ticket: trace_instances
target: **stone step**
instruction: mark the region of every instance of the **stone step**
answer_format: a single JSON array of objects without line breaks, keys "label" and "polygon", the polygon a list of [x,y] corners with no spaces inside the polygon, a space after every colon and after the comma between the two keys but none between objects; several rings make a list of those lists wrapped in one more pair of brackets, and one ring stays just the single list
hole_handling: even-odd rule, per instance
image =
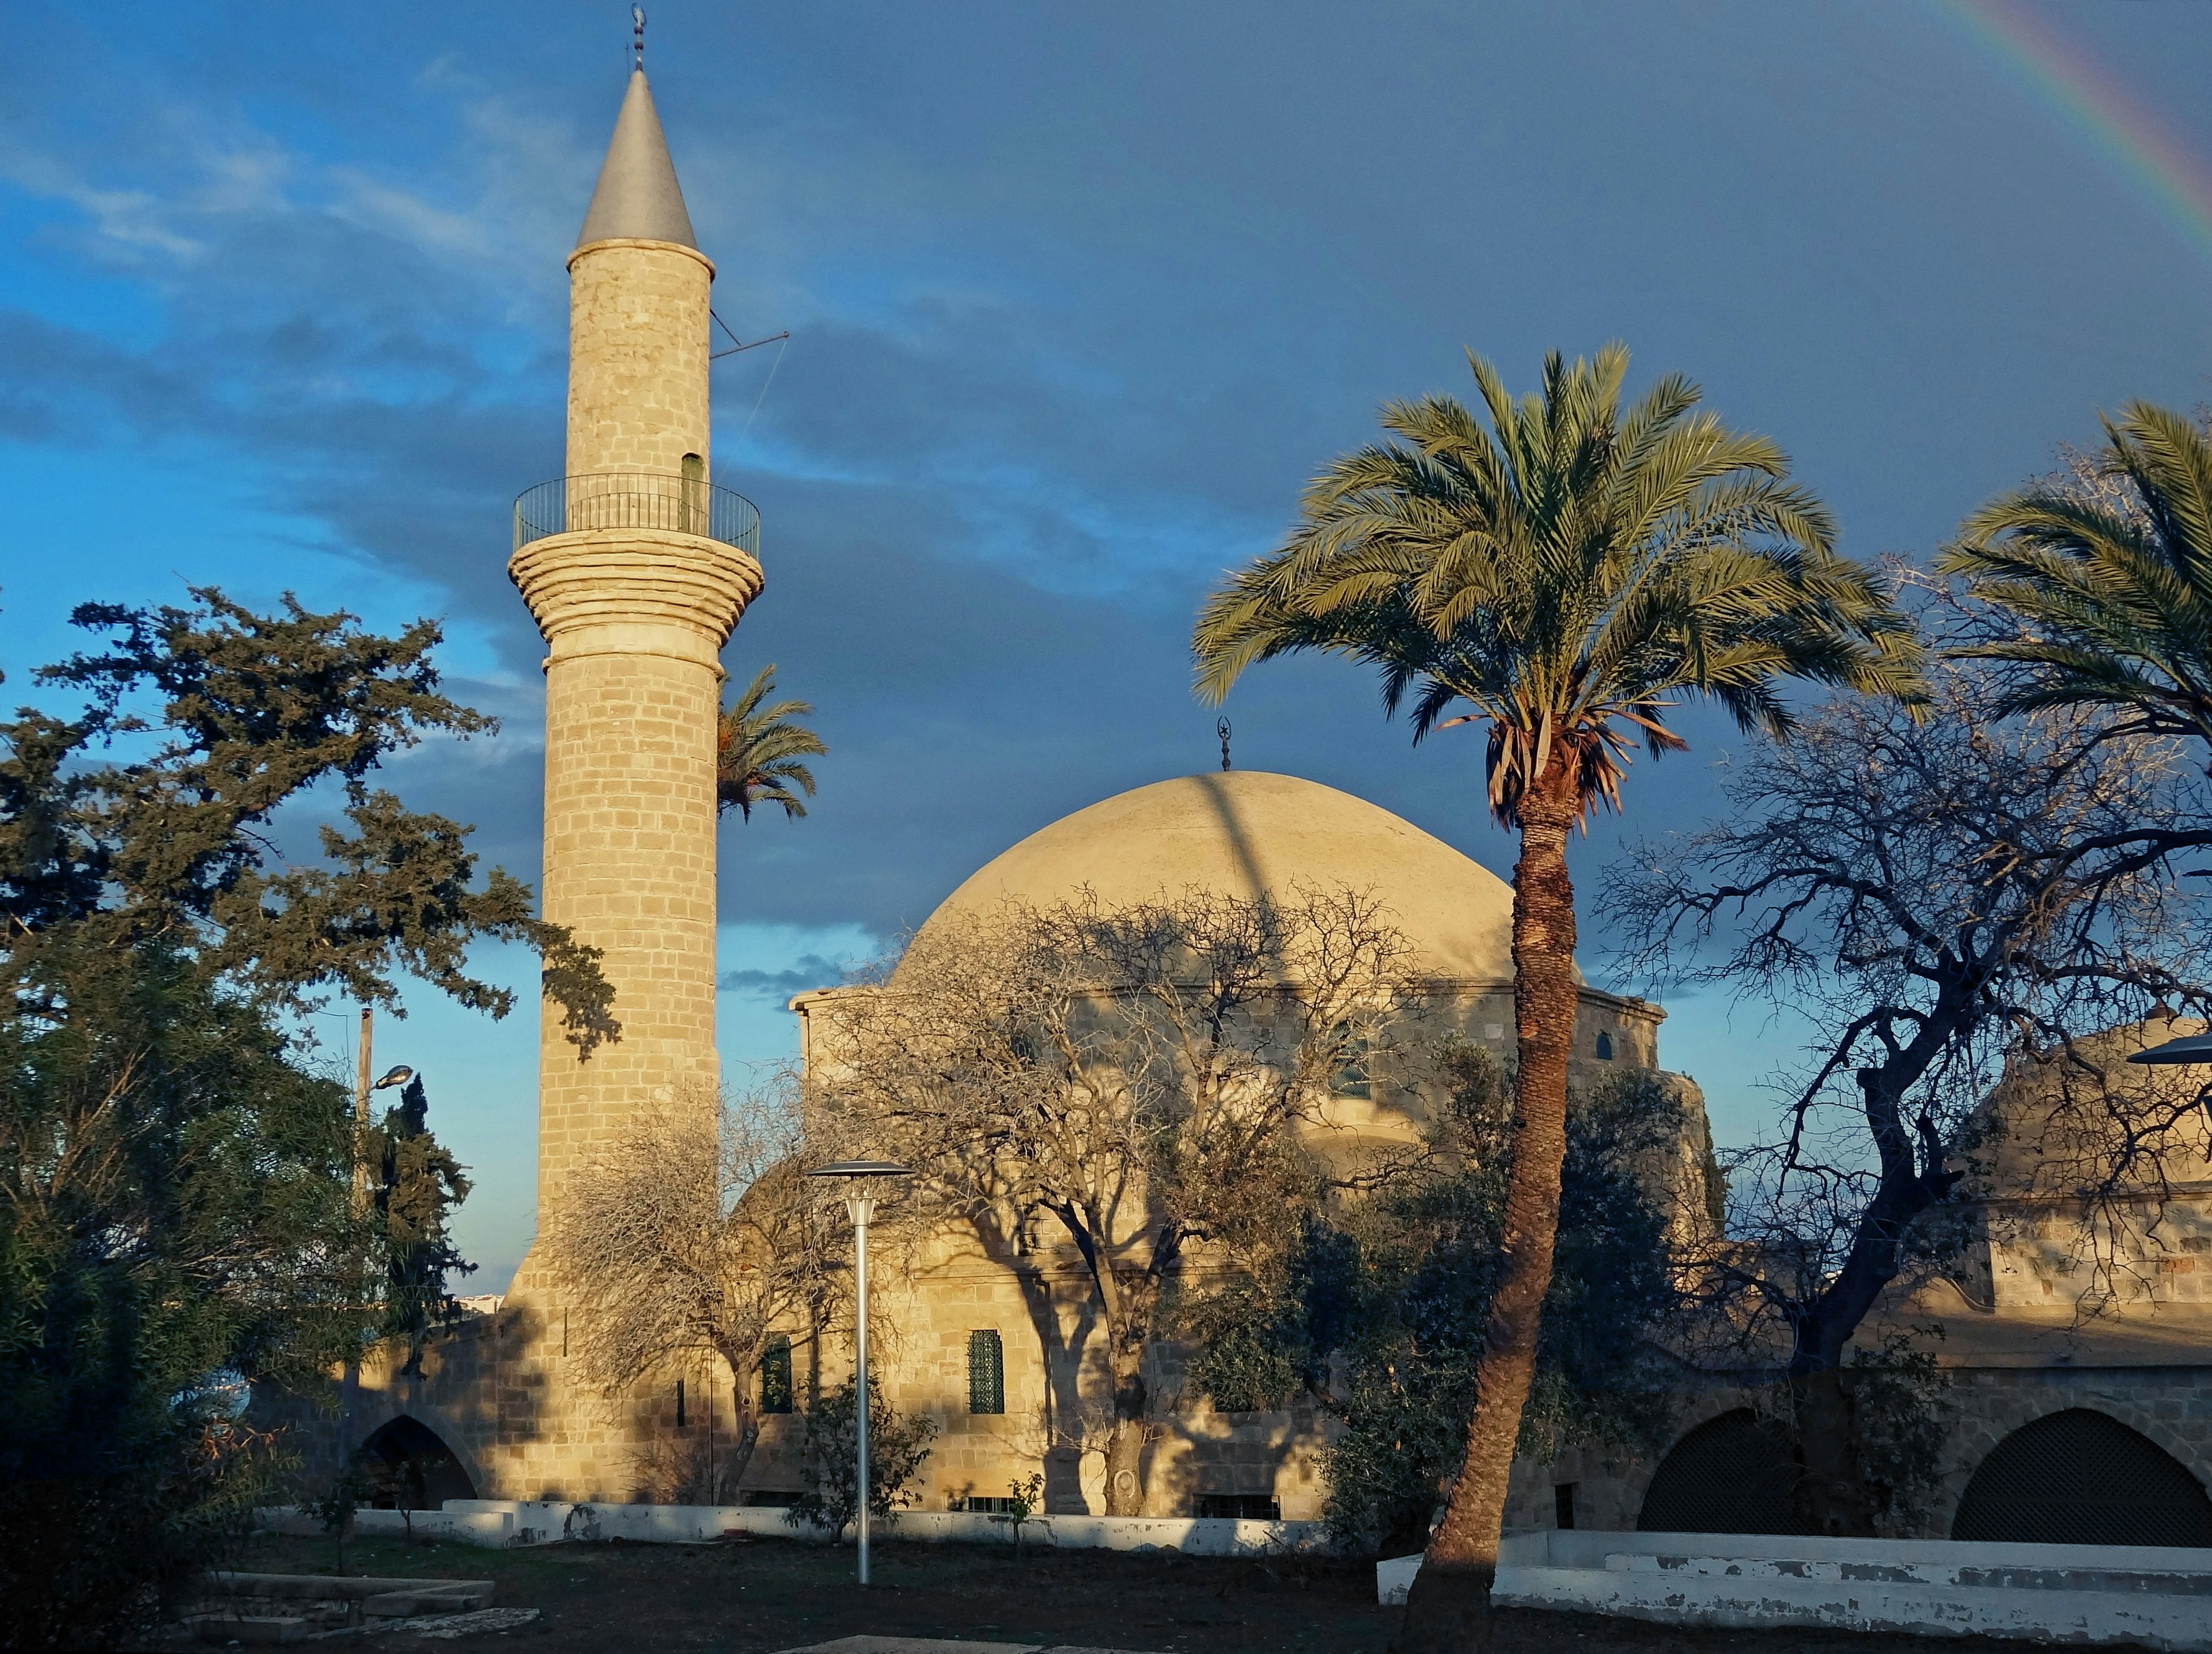
[{"label": "stone step", "polygon": [[493,1581],[446,1578],[257,1573],[223,1571],[209,1574],[202,1582],[202,1589],[210,1596],[283,1600],[354,1602],[400,1594],[435,1594],[447,1612],[455,1603],[471,1609],[489,1604],[495,1588]]},{"label": "stone step", "polygon": [[447,1589],[410,1589],[362,1598],[362,1611],[368,1615],[387,1618],[400,1618],[425,1615],[449,1615],[490,1607],[494,1586],[489,1582],[478,1582]]},{"label": "stone step", "polygon": [[201,1642],[221,1645],[234,1643],[245,1645],[283,1645],[303,1641],[315,1628],[307,1619],[293,1616],[255,1615],[201,1615],[195,1623],[195,1633]]}]

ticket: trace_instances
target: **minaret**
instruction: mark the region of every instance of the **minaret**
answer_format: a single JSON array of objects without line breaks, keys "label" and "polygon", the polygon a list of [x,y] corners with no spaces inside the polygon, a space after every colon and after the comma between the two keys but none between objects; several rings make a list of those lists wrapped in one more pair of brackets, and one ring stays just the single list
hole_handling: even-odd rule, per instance
[{"label": "minaret", "polygon": [[[547,643],[543,913],[603,953],[621,1038],[581,1060],[549,1004],[540,1039],[539,1234],[556,1219],[568,1175],[582,1157],[649,1106],[714,1108],[716,849],[715,729],[722,676],[717,653],[762,584],[756,512],[741,497],[711,486],[708,377],[710,261],[699,251],[641,63],[631,76],[601,173],[573,254],[566,477],[528,491],[518,502],[511,573]],[[515,1284],[554,1315],[560,1290],[533,1256]]]}]

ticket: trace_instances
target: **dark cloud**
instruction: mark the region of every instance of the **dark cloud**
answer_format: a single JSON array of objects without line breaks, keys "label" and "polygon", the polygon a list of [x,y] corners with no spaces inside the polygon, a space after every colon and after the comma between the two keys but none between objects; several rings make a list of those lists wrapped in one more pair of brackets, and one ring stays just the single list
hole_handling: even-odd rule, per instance
[{"label": "dark cloud", "polygon": [[[1109,792],[1214,763],[1213,718],[1188,692],[1187,626],[1206,583],[1277,535],[1313,470],[1370,434],[1383,397],[1467,388],[1462,344],[1494,356],[1525,386],[1543,350],[1628,337],[1644,369],[1697,371],[1729,417],[1780,436],[1863,551],[1923,548],[2122,395],[2197,401],[2212,348],[2199,257],[1953,35],[1914,12],[1680,15],[1631,4],[1560,15],[1547,7],[971,9],[835,4],[750,15],[665,0],[653,16],[656,89],[726,315],[748,336],[794,332],[756,421],[767,352],[717,366],[717,476],[761,505],[769,587],[726,653],[738,681],[770,659],[832,747],[808,818],[723,823],[724,920],[898,932],[1012,839]],[[353,598],[345,569],[404,576],[490,652],[484,681],[459,687],[507,719],[495,740],[423,748],[392,769],[409,799],[477,824],[484,857],[529,877],[538,863],[539,644],[504,573],[512,497],[562,465],[566,255],[618,96],[623,21],[510,3],[461,9],[412,3],[331,14],[310,31],[248,27],[180,7],[55,17],[40,53],[0,66],[0,440],[111,455],[123,491],[136,454],[162,453],[281,523],[231,560],[272,587],[312,548],[325,605]],[[1351,667],[1306,661],[1259,669],[1232,696],[1237,761],[1347,786],[1507,871],[1511,845],[1486,824],[1471,741],[1412,748]],[[1735,737],[1699,718],[1697,754],[1632,776],[1638,819],[1663,831],[1711,807],[1707,763]],[[2070,17],[2130,71],[2155,78],[2185,58],[2118,13]],[[1577,855],[1593,867],[1614,843],[1604,826]],[[2183,31],[2201,61],[2212,25]]]},{"label": "dark cloud", "polygon": [[800,954],[790,968],[773,972],[757,969],[738,969],[723,972],[717,980],[719,990],[780,1002],[799,993],[842,980],[847,968],[841,963],[814,954]]}]

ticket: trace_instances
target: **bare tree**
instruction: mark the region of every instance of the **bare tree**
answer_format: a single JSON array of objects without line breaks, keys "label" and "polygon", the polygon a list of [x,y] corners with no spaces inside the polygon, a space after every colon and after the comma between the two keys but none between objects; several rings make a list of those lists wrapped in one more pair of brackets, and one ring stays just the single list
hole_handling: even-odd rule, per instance
[{"label": "bare tree", "polygon": [[912,942],[890,977],[828,1007],[836,1060],[817,1065],[817,1115],[917,1167],[920,1202],[963,1217],[1018,1251],[1035,1251],[1040,1221],[1064,1229],[1087,1271],[1105,1337],[1113,1420],[1106,1450],[1108,1513],[1142,1513],[1142,1447],[1151,1400],[1146,1351],[1164,1332],[1164,1290],[1191,1250],[1277,1233],[1319,1181],[1346,1171],[1317,1157],[1312,1139],[1333,1085],[1347,1073],[1388,1062],[1404,1007],[1400,978],[1408,946],[1368,894],[1306,888],[1280,905],[1194,890],[1122,908],[1104,907],[1090,893],[1042,911],[1012,902],[989,914],[943,915]]},{"label": "bare tree", "polygon": [[731,1378],[736,1433],[713,1482],[735,1487],[759,1439],[757,1373],[775,1331],[822,1324],[847,1288],[837,1229],[826,1196],[808,1185],[796,1112],[786,1090],[716,1099],[716,1106],[681,1095],[671,1106],[648,1110],[575,1175],[551,1235],[552,1257],[580,1312],[573,1323],[574,1352],[588,1379],[615,1398],[667,1363],[700,1354],[720,1359]]},{"label": "bare tree", "polygon": [[[1804,1060],[1786,1071],[1778,1132],[1735,1157],[1730,1236],[1708,1257],[1707,1285],[1728,1302],[1747,1350],[1784,1350],[1803,1463],[1800,1512],[1821,1531],[1873,1532],[1870,1492],[1855,1454],[1851,1397],[1840,1369],[1850,1338],[1887,1291],[1948,1263],[1961,1242],[1955,1197],[1991,1118],[1979,1106],[2009,1064],[2039,1064],[2057,1076],[2059,1110],[2106,1108],[2083,1041],[2168,1002],[2203,1005],[2204,937],[2177,886],[2173,857],[2209,842],[2184,757],[2172,740],[2114,735],[2099,716],[2061,709],[2002,721],[1992,714],[2002,688],[1977,669],[1953,666],[1936,675],[1932,714],[1924,724],[1886,703],[1858,699],[1823,707],[1790,747],[1760,753],[1727,785],[1730,819],[1674,846],[1646,846],[1607,883],[1629,963],[1661,979],[1725,985],[1808,1024]],[[2148,1129],[2134,1144],[2104,1135],[2100,1166],[2069,1173],[2082,1199],[2117,1186],[2158,1136]]]}]

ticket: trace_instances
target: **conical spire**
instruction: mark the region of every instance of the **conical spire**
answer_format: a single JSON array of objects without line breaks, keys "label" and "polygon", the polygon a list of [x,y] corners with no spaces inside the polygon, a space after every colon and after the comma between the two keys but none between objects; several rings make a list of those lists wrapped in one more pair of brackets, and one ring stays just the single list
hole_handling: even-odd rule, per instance
[{"label": "conical spire", "polygon": [[633,70],[599,178],[577,245],[617,238],[661,240],[696,247],[694,233],[642,67]]}]

